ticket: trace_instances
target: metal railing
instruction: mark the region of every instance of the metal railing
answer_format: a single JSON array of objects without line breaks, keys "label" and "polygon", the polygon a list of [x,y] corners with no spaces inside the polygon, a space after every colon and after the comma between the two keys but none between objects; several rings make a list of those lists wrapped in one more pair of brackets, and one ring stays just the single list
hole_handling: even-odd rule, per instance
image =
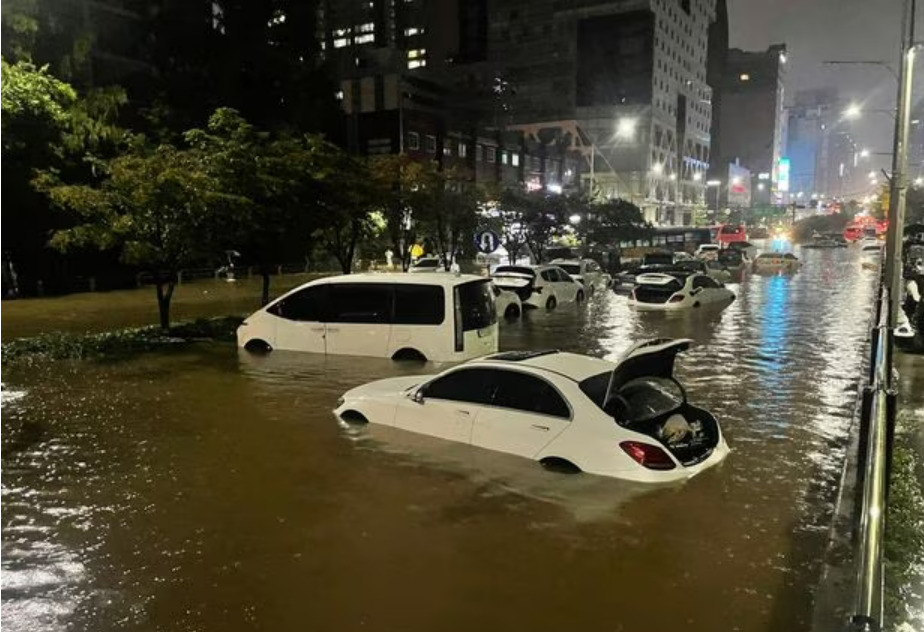
[{"label": "metal railing", "polygon": [[895,405],[895,393],[892,382],[892,332],[889,323],[891,305],[889,289],[882,283],[871,338],[871,356],[869,380],[864,389],[864,404],[861,416],[858,464],[859,500],[858,509],[859,527],[856,533],[856,577],[854,601],[847,629],[851,632],[878,632],[883,629],[883,546]]}]

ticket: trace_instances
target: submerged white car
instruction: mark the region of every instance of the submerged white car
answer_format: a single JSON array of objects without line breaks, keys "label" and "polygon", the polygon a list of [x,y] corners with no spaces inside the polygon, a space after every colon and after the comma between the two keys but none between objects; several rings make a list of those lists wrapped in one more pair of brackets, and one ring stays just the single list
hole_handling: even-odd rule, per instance
[{"label": "submerged white car", "polygon": [[567,272],[571,278],[583,285],[588,294],[592,294],[598,286],[609,287],[611,282],[611,278],[609,274],[605,273],[597,262],[591,259],[554,259],[550,263],[557,266]]},{"label": "submerged white car", "polygon": [[705,274],[683,270],[669,271],[643,274],[636,277],[636,285],[629,298],[629,304],[640,310],[672,311],[712,305],[728,306],[735,298],[735,294],[719,281]]},{"label": "submerged white car", "polygon": [[581,302],[586,297],[584,285],[576,281],[565,271],[554,265],[503,265],[496,267],[492,276],[495,285],[501,289],[516,293],[523,307],[554,309],[560,303]]},{"label": "submerged white car", "polygon": [[343,395],[334,412],[341,420],[352,423],[375,423],[534,459],[549,468],[584,472],[642,482],[662,482],[686,479],[723,460],[729,451],[718,423],[711,413],[688,403],[685,390],[672,375],[676,354],[689,348],[691,341],[658,339],[641,343],[631,348],[618,363],[581,355],[554,351],[518,351],[501,353],[464,363],[436,375],[387,378],[352,389]]},{"label": "submerged white car", "polygon": [[795,272],[801,267],[802,262],[791,253],[773,252],[760,254],[753,262],[752,267],[755,272]]}]

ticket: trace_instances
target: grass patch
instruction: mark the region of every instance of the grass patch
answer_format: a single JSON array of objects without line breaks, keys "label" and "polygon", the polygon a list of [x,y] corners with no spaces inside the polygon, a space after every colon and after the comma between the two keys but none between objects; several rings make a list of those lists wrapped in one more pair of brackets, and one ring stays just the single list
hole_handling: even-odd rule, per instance
[{"label": "grass patch", "polygon": [[924,495],[916,475],[917,461],[914,450],[901,436],[897,436],[894,444],[884,545],[885,567],[885,613],[886,629],[896,631],[922,629],[917,626],[924,624],[923,614],[908,604],[921,604],[920,590],[924,581]]},{"label": "grass patch", "polygon": [[243,320],[239,315],[211,318],[203,318],[174,325],[167,333],[156,326],[129,328],[108,332],[79,334],[59,332],[41,334],[34,337],[13,340],[2,345],[2,363],[31,362],[45,360],[66,360],[100,358],[123,356],[189,342],[205,340],[228,342],[235,341],[236,330]]}]

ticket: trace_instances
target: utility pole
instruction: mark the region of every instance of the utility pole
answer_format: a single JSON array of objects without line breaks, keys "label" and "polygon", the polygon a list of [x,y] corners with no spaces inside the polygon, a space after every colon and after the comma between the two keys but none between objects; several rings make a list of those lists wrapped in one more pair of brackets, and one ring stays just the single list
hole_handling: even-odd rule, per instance
[{"label": "utility pole", "polygon": [[914,17],[916,0],[905,0],[902,25],[901,40],[900,78],[897,99],[897,110],[893,146],[892,175],[890,186],[890,200],[888,216],[889,224],[886,248],[885,281],[890,291],[891,306],[889,327],[894,329],[900,304],[902,279],[902,241],[904,225],[907,185],[907,149],[910,121],[913,69],[915,49],[914,38]]}]

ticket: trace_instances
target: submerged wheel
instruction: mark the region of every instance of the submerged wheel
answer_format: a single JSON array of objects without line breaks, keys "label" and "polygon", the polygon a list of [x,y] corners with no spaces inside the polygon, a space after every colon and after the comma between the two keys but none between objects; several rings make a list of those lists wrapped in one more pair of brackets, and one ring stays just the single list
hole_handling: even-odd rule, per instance
[{"label": "submerged wheel", "polygon": [[265,341],[261,339],[251,339],[244,346],[245,350],[251,353],[258,354],[265,354],[272,351],[272,347]]},{"label": "submerged wheel", "polygon": [[517,319],[520,315],[520,308],[514,304],[510,304],[506,309],[503,316],[507,319]]},{"label": "submerged wheel", "polygon": [[570,461],[566,459],[558,457],[546,457],[540,460],[540,464],[547,470],[564,474],[575,474],[583,472],[580,468]]},{"label": "submerged wheel", "polygon": [[576,301],[577,303],[581,303],[583,302],[585,298],[583,290],[579,290],[577,293],[576,297]]},{"label": "submerged wheel", "polygon": [[348,423],[365,424],[369,423],[367,418],[359,412],[354,410],[348,410],[341,413],[340,417],[343,421]]},{"label": "submerged wheel", "polygon": [[556,307],[557,303],[555,296],[551,296],[547,299],[546,304],[546,308],[549,309],[553,309]]},{"label": "submerged wheel", "polygon": [[397,361],[403,361],[426,362],[426,358],[422,353],[415,349],[408,348],[404,348],[395,352],[392,357],[392,360]]}]

